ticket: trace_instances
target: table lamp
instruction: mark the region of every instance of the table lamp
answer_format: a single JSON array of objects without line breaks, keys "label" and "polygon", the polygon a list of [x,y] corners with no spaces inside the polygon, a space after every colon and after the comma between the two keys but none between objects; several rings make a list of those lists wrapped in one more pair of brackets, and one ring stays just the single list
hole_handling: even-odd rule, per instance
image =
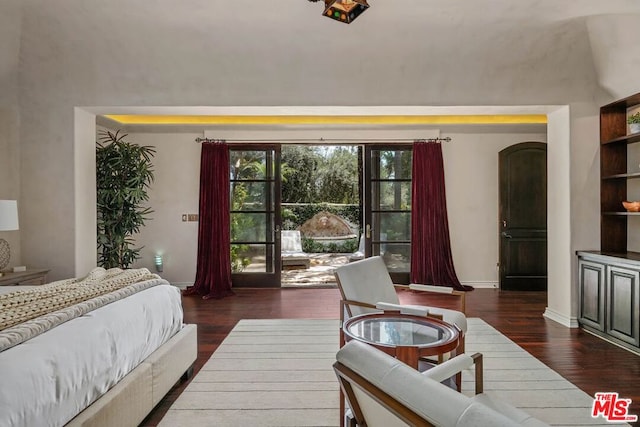
[{"label": "table lamp", "polygon": [[[19,229],[17,203],[17,201],[13,200],[0,200],[0,231],[14,231]],[[0,237],[0,273],[9,264],[10,256],[10,247],[8,242]]]}]

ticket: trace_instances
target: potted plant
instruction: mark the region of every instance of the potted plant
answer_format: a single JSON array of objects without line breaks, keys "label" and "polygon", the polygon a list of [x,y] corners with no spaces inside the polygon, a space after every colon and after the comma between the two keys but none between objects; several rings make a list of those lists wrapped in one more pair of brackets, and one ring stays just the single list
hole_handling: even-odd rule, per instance
[{"label": "potted plant", "polygon": [[101,133],[96,150],[97,219],[98,264],[105,268],[127,268],[140,257],[140,248],[133,248],[133,235],[139,232],[152,210],[142,204],[148,200],[147,189],[154,178],[151,160],[156,150],[150,146],[143,146],[123,141],[127,135],[107,131]]},{"label": "potted plant", "polygon": [[640,133],[640,112],[636,112],[636,113],[631,115],[627,117],[627,122],[630,126],[630,133],[634,134],[636,133]]}]

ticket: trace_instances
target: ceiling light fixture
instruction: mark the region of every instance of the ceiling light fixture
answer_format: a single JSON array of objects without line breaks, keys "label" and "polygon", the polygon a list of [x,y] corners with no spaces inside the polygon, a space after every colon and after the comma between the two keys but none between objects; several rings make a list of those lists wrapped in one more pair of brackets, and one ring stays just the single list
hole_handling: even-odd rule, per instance
[{"label": "ceiling light fixture", "polygon": [[[365,11],[369,6],[366,0],[324,0],[325,7],[323,15],[335,20],[349,24]],[[308,0],[312,2],[316,2],[320,0]]]}]

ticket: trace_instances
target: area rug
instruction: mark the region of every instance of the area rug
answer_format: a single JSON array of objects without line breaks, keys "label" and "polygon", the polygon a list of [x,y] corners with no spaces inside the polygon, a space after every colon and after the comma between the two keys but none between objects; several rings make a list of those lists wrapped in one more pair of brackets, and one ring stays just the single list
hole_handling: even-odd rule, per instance
[{"label": "area rug", "polygon": [[[250,320],[246,319],[239,322],[168,411],[159,425],[164,427],[191,426],[339,426],[339,400],[338,385],[332,368],[339,345],[338,336],[339,320],[306,320],[296,319]],[[481,319],[470,317],[466,342],[467,353],[482,352],[484,360],[484,390],[520,408],[551,425],[566,426],[583,426],[612,425],[601,419],[590,418],[592,398],[528,353]],[[473,372],[463,372],[463,393],[472,395],[474,390]]]}]

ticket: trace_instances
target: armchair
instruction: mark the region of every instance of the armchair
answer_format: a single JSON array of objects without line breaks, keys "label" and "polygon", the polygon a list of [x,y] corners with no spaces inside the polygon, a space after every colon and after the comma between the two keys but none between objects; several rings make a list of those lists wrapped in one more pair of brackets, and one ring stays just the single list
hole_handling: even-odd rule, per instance
[{"label": "armchair", "polygon": [[534,426],[539,427],[548,425],[507,403],[496,400],[482,392],[482,386],[478,387],[478,381],[482,382],[481,365],[476,365],[476,391],[481,392],[472,397],[459,393],[437,381],[462,369],[467,369],[473,364],[474,356],[460,355],[423,373],[418,372],[394,358],[362,342],[352,341],[341,348],[336,355],[336,362],[333,366],[352,413],[347,425],[351,427],[355,425],[373,427],[418,426],[475,427],[518,426]]},{"label": "armchair", "polygon": [[[466,317],[464,313],[465,304],[464,297],[465,293],[445,287],[421,285],[414,284],[407,286],[393,284],[383,259],[378,256],[356,261],[339,267],[334,272],[342,298],[341,321],[356,315],[379,311],[399,311],[405,314],[436,317],[456,325],[466,334],[467,328]],[[419,291],[446,293],[461,297],[462,311],[446,309],[428,306],[410,305],[401,305],[396,290],[401,287]]]}]

